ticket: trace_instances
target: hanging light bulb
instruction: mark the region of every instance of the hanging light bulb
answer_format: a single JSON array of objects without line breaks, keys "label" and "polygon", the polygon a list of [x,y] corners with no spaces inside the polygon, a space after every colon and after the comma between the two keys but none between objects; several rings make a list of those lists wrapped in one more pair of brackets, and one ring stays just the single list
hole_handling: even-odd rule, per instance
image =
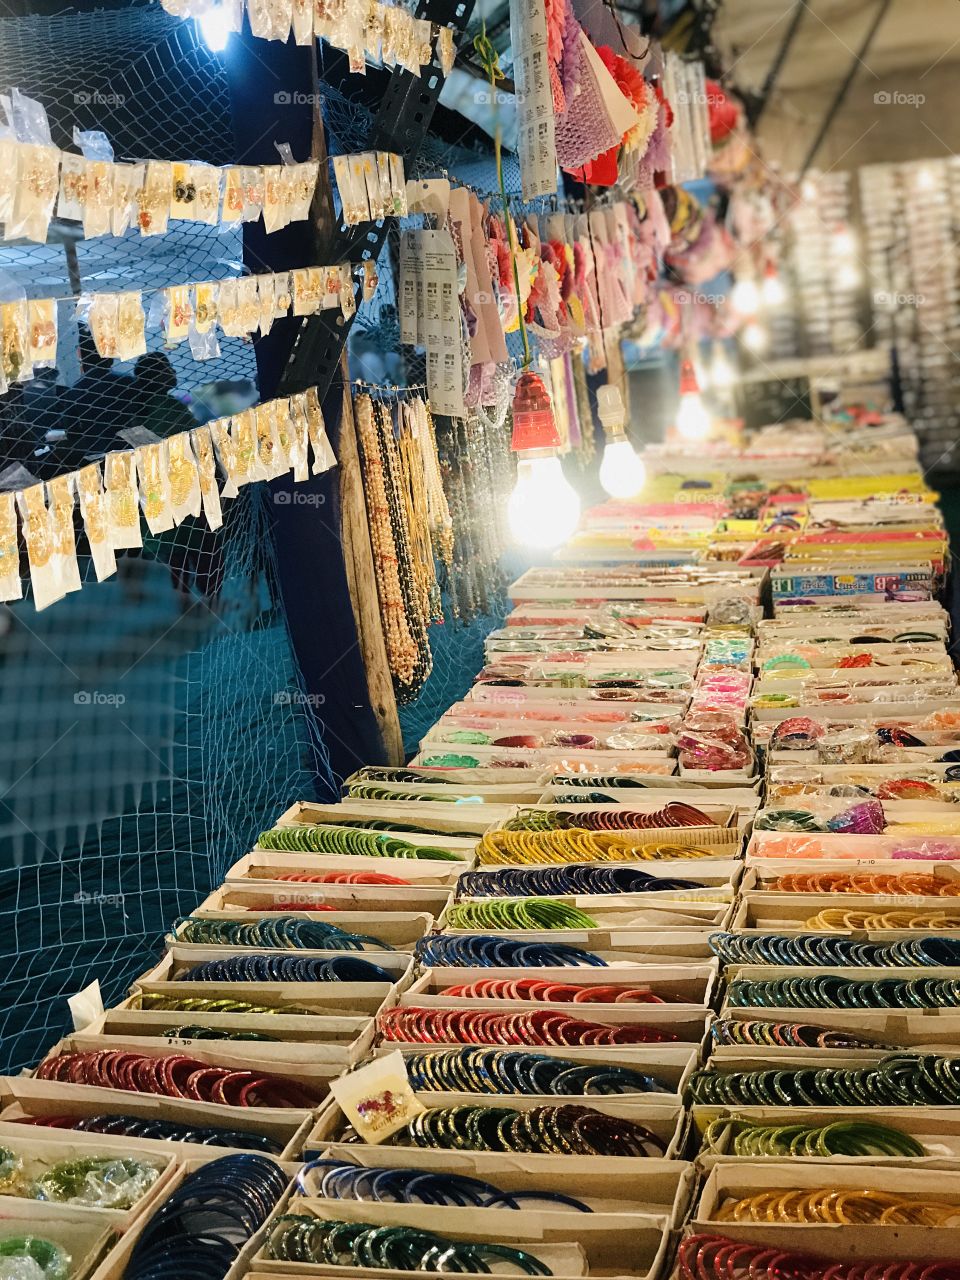
[{"label": "hanging light bulb", "polygon": [[787,292],[773,262],[767,264],[761,289],[761,296],[764,306],[770,308],[775,308],[784,304],[787,299]]},{"label": "hanging light bulb", "polygon": [[744,317],[752,317],[760,310],[761,296],[755,281],[751,278],[744,277],[737,280],[733,288],[730,299],[731,307],[737,315]]},{"label": "hanging light bulb", "polygon": [[849,228],[841,225],[833,232],[832,241],[832,246],[834,254],[839,257],[853,257],[856,252],[856,240]]},{"label": "hanging light bulb", "polygon": [[225,4],[212,0],[199,15],[197,21],[204,41],[211,52],[220,52],[225,49],[230,33],[234,28],[231,16]]},{"label": "hanging light bulb", "polygon": [[619,388],[613,384],[598,388],[598,412],[606,437],[606,442],[599,472],[600,483],[609,496],[620,499],[625,499],[635,496],[642,489],[646,479],[645,465],[627,438],[624,429],[625,412]]},{"label": "hanging light bulb", "polygon": [[693,443],[705,441],[710,433],[711,418],[701,399],[699,385],[692,360],[684,359],[681,364],[680,381],[680,400],[676,420],[676,429],[683,440]]},{"label": "hanging light bulb", "polygon": [[716,341],[713,346],[709,377],[711,388],[717,391],[722,391],[732,388],[738,382],[738,373],[734,366],[727,356],[723,343]]},{"label": "hanging light bulb", "polygon": [[741,339],[745,347],[754,354],[761,354],[766,351],[769,345],[769,335],[766,329],[756,322],[752,322],[743,329]]},{"label": "hanging light bulb", "polygon": [[556,450],[561,443],[549,395],[540,376],[527,370],[521,375],[514,394],[512,448],[518,455],[517,483],[508,501],[508,520],[511,533],[518,542],[531,547],[545,549],[556,546],[568,539],[576,529],[580,514],[580,497],[566,479]]},{"label": "hanging light bulb", "polygon": [[846,290],[855,290],[861,285],[861,276],[856,264],[852,262],[846,262],[841,264],[837,271],[836,280],[838,288]]}]

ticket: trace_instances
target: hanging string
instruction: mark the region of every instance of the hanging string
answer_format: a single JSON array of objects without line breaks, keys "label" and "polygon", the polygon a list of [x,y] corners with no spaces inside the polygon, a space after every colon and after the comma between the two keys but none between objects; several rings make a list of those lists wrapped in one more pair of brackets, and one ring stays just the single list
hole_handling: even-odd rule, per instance
[{"label": "hanging string", "polygon": [[533,361],[527,332],[524,320],[519,278],[518,253],[509,197],[506,190],[502,160],[502,133],[499,121],[499,108],[497,100],[497,83],[505,78],[499,63],[499,56],[495,47],[486,35],[486,24],[484,19],[481,33],[474,38],[473,47],[489,79],[494,115],[494,143],[496,168],[499,190],[504,209],[510,252],[520,334],[523,342],[522,370],[528,369]]}]

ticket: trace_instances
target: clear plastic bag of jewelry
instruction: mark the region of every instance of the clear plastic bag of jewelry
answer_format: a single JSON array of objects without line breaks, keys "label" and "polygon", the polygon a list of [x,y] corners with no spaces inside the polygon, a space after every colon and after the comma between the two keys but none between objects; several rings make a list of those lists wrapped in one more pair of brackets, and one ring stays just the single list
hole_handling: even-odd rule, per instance
[{"label": "clear plastic bag of jewelry", "polygon": [[[10,300],[0,301],[0,372],[6,384],[30,380],[33,376],[30,343],[29,307],[25,298],[17,297]],[[1,288],[0,297],[9,296],[11,289]],[[16,292],[23,293],[17,287]]]},{"label": "clear plastic bag of jewelry", "polygon": [[165,441],[142,446],[135,451],[141,507],[151,534],[156,535],[173,528],[173,515],[171,510]]},{"label": "clear plastic bag of jewelry", "polygon": [[264,203],[264,189],[265,185],[263,168],[259,166],[243,166],[241,170],[243,185],[243,205],[242,222],[256,221],[262,214]]},{"label": "clear plastic bag of jewelry", "polygon": [[14,137],[5,130],[0,127],[0,223],[5,224],[11,219],[16,189],[19,144]]},{"label": "clear plastic bag of jewelry", "polygon": [[309,431],[304,396],[300,394],[290,397],[286,404],[286,414],[289,422],[290,440],[288,455],[293,470],[295,482],[303,482],[309,478]]},{"label": "clear plastic bag of jewelry", "polygon": [[150,160],[146,165],[144,182],[138,196],[138,223],[141,235],[145,237],[166,233],[171,212],[171,205],[173,193],[173,166],[170,162]]},{"label": "clear plastic bag of jewelry", "polygon": [[292,29],[296,45],[308,46],[312,45],[314,38],[314,11],[313,0],[293,0],[292,7]]},{"label": "clear plastic bag of jewelry", "polygon": [[56,207],[57,218],[78,222],[82,221],[84,208],[86,201],[87,177],[87,162],[85,156],[72,153],[62,153],[58,197]]},{"label": "clear plastic bag of jewelry", "polygon": [[274,309],[273,316],[274,320],[286,317],[290,314],[292,303],[292,284],[289,272],[274,273]]},{"label": "clear plastic bag of jewelry", "polygon": [[[218,495],[218,506],[220,498],[232,499],[237,496],[240,484],[244,482],[240,469],[239,450],[232,431],[233,418],[222,418],[209,424],[210,440],[225,477],[223,488]],[[201,465],[201,481],[204,477],[202,452],[198,447],[198,459]]]},{"label": "clear plastic bag of jewelry", "polygon": [[385,29],[384,6],[377,0],[368,0],[365,9],[362,38],[364,51],[367,58],[374,62],[380,62],[382,54],[382,43]]},{"label": "clear plastic bag of jewelry", "polygon": [[219,282],[218,301],[218,320],[220,328],[226,337],[238,337],[242,336],[239,305],[236,279],[232,279]]},{"label": "clear plastic bag of jewelry", "polygon": [[283,165],[269,165],[262,167],[263,179],[263,195],[262,214],[266,233],[271,233],[282,228],[286,224],[283,200]]},{"label": "clear plastic bag of jewelry", "polygon": [[81,581],[77,558],[74,519],[75,496],[73,475],[62,475],[47,481],[48,520],[58,573],[63,590],[67,593],[81,590]]},{"label": "clear plastic bag of jewelry", "polygon": [[319,161],[307,161],[295,165],[289,202],[289,221],[294,222],[303,221],[308,218],[319,175]]},{"label": "clear plastic bag of jewelry", "polygon": [[315,271],[311,268],[297,268],[290,272],[292,286],[293,316],[303,316],[315,313],[319,308],[320,299],[316,281]]},{"label": "clear plastic bag of jewelry", "polygon": [[345,155],[333,156],[334,178],[341,205],[341,221],[348,226],[357,225],[369,219],[369,207],[367,201],[366,189],[364,184],[356,182],[351,163],[352,157]]},{"label": "clear plastic bag of jewelry", "polygon": [[86,239],[110,234],[115,192],[115,169],[112,149],[103,134],[93,133],[86,135],[79,134],[75,130],[74,139],[81,142],[87,163],[85,195],[83,206],[83,232]]},{"label": "clear plastic bag of jewelry", "polygon": [[257,441],[257,456],[261,478],[272,479],[286,473],[290,469],[286,456],[282,453],[278,434],[274,402],[268,401],[257,406],[255,410]]},{"label": "clear plastic bag of jewelry", "polygon": [[224,184],[222,208],[222,222],[226,224],[238,222],[243,220],[244,207],[244,177],[245,169],[241,166],[229,166],[224,169]]},{"label": "clear plastic bag of jewelry", "polygon": [[116,558],[109,534],[107,514],[107,500],[104,492],[100,464],[95,462],[79,471],[76,476],[78,498],[88,545],[98,581],[102,581],[114,574],[116,570]]},{"label": "clear plastic bag of jewelry", "polygon": [[20,556],[17,532],[17,512],[14,492],[0,492],[0,601],[9,601],[22,599],[22,585],[19,566]]},{"label": "clear plastic bag of jewelry", "polygon": [[356,312],[356,297],[352,266],[348,263],[342,265],[339,269],[339,281],[338,294],[340,309],[345,319],[350,317]]},{"label": "clear plastic bag of jewelry", "polygon": [[194,359],[203,360],[217,357],[221,354],[217,333],[218,298],[219,288],[218,284],[213,282],[205,282],[194,285],[193,314],[188,335],[190,348]]},{"label": "clear plastic bag of jewelry", "polygon": [[453,29],[446,26],[440,26],[437,42],[437,52],[444,76],[449,77],[454,65],[456,54]]},{"label": "clear plastic bag of jewelry", "polygon": [[12,136],[17,140],[15,184],[12,203],[4,234],[7,239],[23,238],[39,243],[46,243],[49,225],[59,188],[60,150],[53,146],[46,112],[41,103],[22,94],[16,87],[7,95],[0,96]]},{"label": "clear plastic bag of jewelry", "polygon": [[161,292],[165,300],[164,317],[164,337],[166,345],[173,346],[187,339],[193,318],[192,306],[189,285],[173,286]]},{"label": "clear plastic bag of jewelry", "polygon": [[290,409],[289,399],[283,398],[271,402],[276,434],[278,453],[278,459],[281,469],[277,474],[287,474],[294,464],[295,429]]},{"label": "clear plastic bag of jewelry", "polygon": [[366,152],[359,156],[352,158],[352,163],[357,162],[361,172],[360,175],[366,191],[367,201],[371,219],[382,220],[387,214],[392,202],[389,197],[389,170],[388,168],[386,186],[382,185],[377,152]]},{"label": "clear plastic bag of jewelry", "polygon": [[140,198],[146,175],[146,164],[114,164],[114,188],[110,230],[112,235],[121,236],[137,224]]},{"label": "clear plastic bag of jewelry", "polygon": [[57,312],[57,303],[55,299],[39,299],[28,302],[29,344],[29,357],[34,370],[55,367],[57,358],[58,321]]},{"label": "clear plastic bag of jewelry", "polygon": [[312,474],[320,474],[337,465],[337,460],[328,437],[317,390],[314,386],[303,393],[304,403],[308,426],[308,433],[313,455]]},{"label": "clear plastic bag of jewelry", "polygon": [[76,316],[79,321],[88,325],[97,352],[102,358],[113,359],[117,357],[118,335],[118,295],[113,293],[103,294],[81,295],[76,307]]},{"label": "clear plastic bag of jewelry", "polygon": [[137,548],[142,546],[139,510],[139,497],[136,481],[136,466],[134,453],[129,451],[108,452],[104,461],[104,486],[106,494],[107,525],[109,541],[114,550]]},{"label": "clear plastic bag of jewelry", "polygon": [[221,170],[213,166],[197,163],[175,162],[172,166],[170,216],[177,219],[199,222],[210,225],[218,224],[219,216]]},{"label": "clear plastic bag of jewelry", "polygon": [[255,409],[249,408],[231,418],[230,435],[236,450],[235,475],[237,486],[265,478],[260,465],[258,445],[257,423]]},{"label": "clear plastic bag of jewelry", "polygon": [[123,361],[130,361],[146,353],[145,318],[141,292],[137,290],[117,294],[117,337],[116,352],[117,358]]},{"label": "clear plastic bag of jewelry", "polygon": [[257,296],[259,317],[258,326],[260,334],[265,335],[270,332],[275,318],[277,277],[270,273],[266,273],[255,277],[257,287]]},{"label": "clear plastic bag of jewelry", "polygon": [[260,308],[257,276],[247,276],[237,280],[237,299],[239,323],[242,336],[252,338],[258,330],[260,319]]},{"label": "clear plastic bag of jewelry", "polygon": [[61,580],[49,513],[47,508],[43,484],[37,484],[18,493],[17,498],[27,551],[30,576],[35,607],[39,611],[60,599],[66,594],[66,588]]},{"label": "clear plastic bag of jewelry", "polygon": [[170,506],[174,522],[178,525],[189,516],[196,517],[201,513],[202,497],[197,466],[191,445],[191,432],[182,432],[169,437],[166,442],[167,456],[167,466]]},{"label": "clear plastic bag of jewelry", "polygon": [[214,530],[222,526],[222,511],[216,475],[216,465],[213,442],[210,427],[204,426],[194,430],[191,435],[204,516],[210,529]]}]

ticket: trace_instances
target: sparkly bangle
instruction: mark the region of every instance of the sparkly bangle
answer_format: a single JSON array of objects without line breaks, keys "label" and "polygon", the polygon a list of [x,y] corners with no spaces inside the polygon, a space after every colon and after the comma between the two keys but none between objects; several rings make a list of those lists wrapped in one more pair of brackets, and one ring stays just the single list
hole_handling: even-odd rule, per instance
[{"label": "sparkly bangle", "polygon": [[289,950],[394,951],[393,946],[373,936],[355,934],[322,922],[291,916],[266,916],[254,921],[189,917],[174,925],[177,941],[198,945],[211,945],[237,947],[259,947]]},{"label": "sparkly bangle", "polygon": [[174,981],[227,983],[246,982],[362,982],[394,984],[396,977],[379,965],[358,957],[343,955],[333,955],[328,959],[304,955],[251,953],[203,962],[174,974]]},{"label": "sparkly bangle", "polygon": [[488,935],[467,935],[429,934],[417,943],[417,953],[420,963],[426,967],[495,967],[502,968],[586,966],[606,967],[607,962],[600,957],[578,948],[558,943],[526,942],[513,938]]},{"label": "sparkly bangle", "polygon": [[569,1046],[656,1043],[676,1042],[679,1038],[675,1033],[640,1024],[607,1024],[591,1023],[557,1012],[538,1010],[507,1013],[486,1010],[436,1009],[396,1006],[378,1014],[378,1029],[385,1040],[412,1043],[510,1044],[559,1045]]},{"label": "sparkly bangle", "polygon": [[668,1094],[675,1091],[656,1077],[629,1068],[598,1063],[586,1063],[516,1049],[484,1048],[431,1050],[405,1055],[404,1060],[412,1086],[418,1092],[460,1092],[501,1095],[589,1095]]}]

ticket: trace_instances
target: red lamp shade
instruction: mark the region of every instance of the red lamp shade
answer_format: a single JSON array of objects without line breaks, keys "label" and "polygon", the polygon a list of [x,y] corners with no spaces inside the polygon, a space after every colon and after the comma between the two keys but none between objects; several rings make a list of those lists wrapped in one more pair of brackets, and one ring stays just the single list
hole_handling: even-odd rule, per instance
[{"label": "red lamp shade", "polygon": [[554,449],[560,446],[561,440],[553,412],[551,400],[541,377],[533,372],[527,371],[522,374],[516,386],[513,403],[513,426],[511,447],[514,452],[543,449]]},{"label": "red lamp shade", "polygon": [[700,388],[692,360],[688,359],[684,359],[681,364],[680,373],[680,395],[693,394],[700,394]]}]

